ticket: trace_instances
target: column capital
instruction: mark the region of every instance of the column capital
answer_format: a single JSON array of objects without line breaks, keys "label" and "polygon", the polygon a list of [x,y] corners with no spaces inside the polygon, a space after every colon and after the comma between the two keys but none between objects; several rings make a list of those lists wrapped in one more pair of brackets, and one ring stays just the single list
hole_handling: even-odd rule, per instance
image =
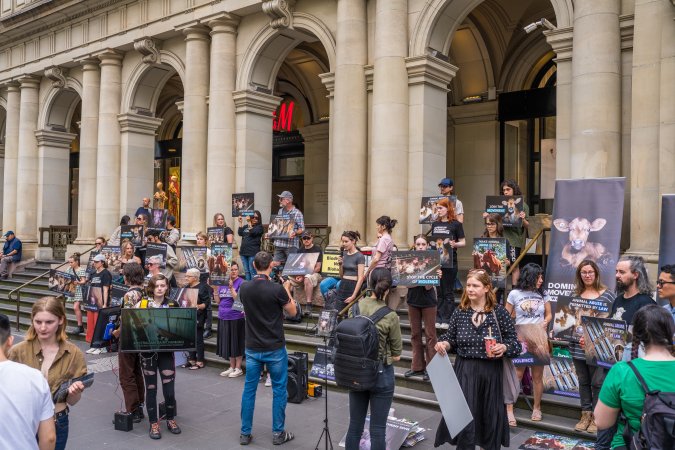
[{"label": "column capital", "polygon": [[335,73],[329,72],[330,73],[319,74],[319,78],[324,85],[328,91],[328,97],[329,99],[334,97],[335,83]]},{"label": "column capital", "polygon": [[186,23],[175,27],[174,29],[183,33],[186,41],[195,40],[209,40],[209,28],[202,24],[201,24],[199,20],[193,20]]},{"label": "column capital", "polygon": [[20,89],[31,88],[37,89],[40,83],[41,77],[29,74],[25,74],[15,78],[20,84]]},{"label": "column capital", "polygon": [[553,30],[547,30],[543,32],[546,38],[547,43],[549,44],[556,55],[555,61],[557,62],[572,61],[573,37],[573,27],[568,27],[566,28],[560,28]]},{"label": "column capital", "polygon": [[323,123],[312,124],[304,127],[299,130],[305,142],[327,140],[329,139],[330,129],[329,122],[321,122]]},{"label": "column capital", "polygon": [[408,76],[408,84],[411,85],[423,84],[436,87],[447,92],[449,91],[448,86],[456,74],[459,69],[455,66],[449,63],[428,55],[410,57],[405,59]]},{"label": "column capital", "polygon": [[235,105],[235,109],[236,113],[250,113],[264,116],[272,118],[274,113],[282,100],[282,98],[273,95],[251,90],[241,90],[233,92],[233,97]]},{"label": "column capital", "polygon": [[76,134],[53,130],[42,129],[35,131],[38,146],[46,146],[65,149],[70,149],[71,143],[77,136]]},{"label": "column capital", "polygon": [[97,58],[101,61],[100,64],[101,66],[106,65],[117,65],[121,66],[124,54],[117,50],[108,48],[95,53],[92,55]]},{"label": "column capital", "polygon": [[120,132],[132,132],[140,134],[155,136],[157,128],[162,124],[162,119],[146,115],[129,113],[117,115],[120,126]]},{"label": "column capital", "polygon": [[219,12],[219,13],[200,19],[200,23],[204,24],[211,29],[210,34],[212,36],[218,33],[225,33],[236,34],[241,19],[236,15],[224,12]]},{"label": "column capital", "polygon": [[364,67],[364,73],[366,81],[366,91],[372,93],[373,89],[374,81],[374,65],[367,65],[365,66]]},{"label": "column capital", "polygon": [[50,66],[45,69],[44,76],[52,81],[52,86],[58,89],[64,88],[66,84],[66,79],[67,69],[57,66]]},{"label": "column capital", "polygon": [[88,55],[80,58],[74,59],[75,62],[79,63],[82,68],[82,71],[88,71],[99,70],[100,63],[100,59],[90,56],[92,55]]},{"label": "column capital", "polygon": [[7,92],[19,92],[20,88],[20,86],[18,82],[14,81],[9,81],[7,82],[2,84],[0,87],[6,89]]},{"label": "column capital", "polygon": [[159,62],[160,53],[157,42],[154,38],[146,36],[138,39],[134,40],[134,49],[142,55],[142,61],[147,64],[153,64]]}]

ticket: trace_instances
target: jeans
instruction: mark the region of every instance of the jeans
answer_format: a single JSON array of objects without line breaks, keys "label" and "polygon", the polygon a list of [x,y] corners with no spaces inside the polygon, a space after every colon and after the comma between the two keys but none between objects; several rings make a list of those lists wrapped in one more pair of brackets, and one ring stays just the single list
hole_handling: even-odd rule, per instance
[{"label": "jeans", "polygon": [[252,431],[252,424],[255,406],[256,392],[263,365],[266,365],[272,381],[273,401],[272,411],[273,415],[273,433],[281,433],[285,428],[285,411],[287,399],[288,359],[286,347],[275,350],[262,352],[245,349],[246,365],[245,387],[242,394],[241,407],[241,435],[250,435]]},{"label": "jeans", "polygon": [[457,268],[442,268],[442,274],[438,294],[437,322],[442,323],[449,323],[451,316],[455,309],[455,305],[454,288],[458,270]]},{"label": "jeans", "polygon": [[160,352],[158,353],[141,353],[141,364],[143,371],[146,387],[146,406],[149,422],[153,423],[158,421],[157,400],[157,372],[159,372],[166,408],[166,420],[174,420],[176,400],[175,399],[175,368],[174,353]]},{"label": "jeans", "polygon": [[580,398],[581,407],[582,411],[593,411],[598,400],[599,394],[608,370],[598,367],[588,365],[585,360],[574,359],[573,361],[579,384]]},{"label": "jeans", "polygon": [[246,256],[240,255],[240,256],[245,273],[246,280],[251,280],[257,273],[253,265],[254,256]]},{"label": "jeans", "polygon": [[394,391],[394,370],[393,365],[385,365],[379,374],[375,387],[369,391],[349,391],[349,400],[350,421],[346,439],[345,450],[359,450],[360,442],[369,405],[370,403],[370,450],[386,450],[386,424],[389,410],[392,403]]},{"label": "jeans", "polygon": [[56,419],[55,422],[56,439],[55,450],[65,450],[67,442],[69,433],[69,415],[66,414]]}]

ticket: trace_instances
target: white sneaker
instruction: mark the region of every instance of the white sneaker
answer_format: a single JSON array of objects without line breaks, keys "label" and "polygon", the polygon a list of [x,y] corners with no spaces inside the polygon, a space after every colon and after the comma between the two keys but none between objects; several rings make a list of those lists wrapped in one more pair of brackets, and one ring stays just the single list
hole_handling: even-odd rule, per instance
[{"label": "white sneaker", "polygon": [[444,330],[448,330],[449,328],[449,324],[447,323],[443,323],[440,328]]},{"label": "white sneaker", "polygon": [[441,328],[441,323],[437,322],[435,324],[435,328]]},{"label": "white sneaker", "polygon": [[96,348],[90,353],[96,355],[97,355],[101,353],[102,349],[100,348]]},{"label": "white sneaker", "polygon": [[220,376],[224,377],[228,377],[235,369],[231,367],[230,368],[220,373]]},{"label": "white sneaker", "polygon": [[270,375],[268,374],[265,382],[265,386],[267,387],[271,387],[272,385],[272,383]]},{"label": "white sneaker", "polygon": [[235,368],[228,376],[230,378],[235,378],[243,375],[243,370],[239,368]]},{"label": "white sneaker", "polygon": [[90,354],[94,354],[94,352],[98,349],[94,348],[90,348],[84,353]]},{"label": "white sneaker", "polygon": [[105,348],[101,348],[99,354],[103,354],[108,352],[107,349],[108,348],[103,347]]}]

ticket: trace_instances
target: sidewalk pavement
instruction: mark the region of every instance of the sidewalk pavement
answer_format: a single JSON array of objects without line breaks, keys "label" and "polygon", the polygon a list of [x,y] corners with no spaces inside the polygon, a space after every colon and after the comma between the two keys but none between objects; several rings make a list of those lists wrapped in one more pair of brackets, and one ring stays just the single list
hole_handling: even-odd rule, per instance
[{"label": "sidewalk pavement", "polygon": [[[149,438],[147,417],[130,432],[115,431],[112,422],[114,411],[124,409],[122,392],[118,382],[117,354],[97,355],[86,355],[89,372],[96,372],[94,385],[85,391],[80,402],[71,408],[69,438],[67,448],[71,450],[112,449],[134,450],[139,449],[178,449],[201,450],[251,449],[308,450],[315,449],[323,427],[325,398],[309,399],[300,404],[288,404],[286,411],[286,429],[295,435],[295,439],[281,446],[272,446],[272,389],[259,382],[254,418],[253,441],[248,447],[241,447],[239,443],[241,394],[244,386],[244,376],[232,379],[219,376],[220,368],[207,367],[194,371],[178,368],[176,376],[177,420],[183,434],[173,436],[162,423],[162,438],[156,441]],[[436,428],[440,419],[440,413],[432,410],[394,402],[395,416],[418,420],[427,430],[426,439],[412,448],[419,450],[432,449]],[[348,393],[330,390],[328,394],[330,431],[334,448],[339,449],[338,443],[347,431],[348,421]],[[523,428],[514,428],[511,435],[511,449],[517,449],[534,431]],[[83,351],[87,348],[85,343],[74,341]],[[322,439],[318,449],[326,448]]]}]

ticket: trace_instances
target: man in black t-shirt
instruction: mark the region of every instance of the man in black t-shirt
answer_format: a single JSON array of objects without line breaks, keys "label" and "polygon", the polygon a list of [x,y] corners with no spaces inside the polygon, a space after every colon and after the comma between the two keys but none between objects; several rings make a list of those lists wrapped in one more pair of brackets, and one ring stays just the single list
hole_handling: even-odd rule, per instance
[{"label": "man in black t-shirt", "polygon": [[638,256],[623,256],[616,265],[616,281],[617,297],[613,303],[610,318],[625,321],[629,327],[631,327],[634,314],[642,307],[655,302],[651,296],[651,288],[643,258]]},{"label": "man in black t-shirt", "polygon": [[272,381],[273,397],[273,445],[279,445],[293,439],[293,435],[285,430],[285,411],[287,400],[288,357],[285,345],[285,339],[283,327],[283,314],[284,310],[289,316],[295,316],[297,312],[295,303],[281,285],[270,280],[272,256],[265,252],[257,252],[253,263],[257,273],[253,279],[242,284],[238,296],[244,307],[246,317],[245,338],[246,373],[245,384],[241,404],[241,423],[240,445],[247,445],[251,442],[252,423],[255,405],[255,399],[258,383],[263,365],[266,365]]}]

